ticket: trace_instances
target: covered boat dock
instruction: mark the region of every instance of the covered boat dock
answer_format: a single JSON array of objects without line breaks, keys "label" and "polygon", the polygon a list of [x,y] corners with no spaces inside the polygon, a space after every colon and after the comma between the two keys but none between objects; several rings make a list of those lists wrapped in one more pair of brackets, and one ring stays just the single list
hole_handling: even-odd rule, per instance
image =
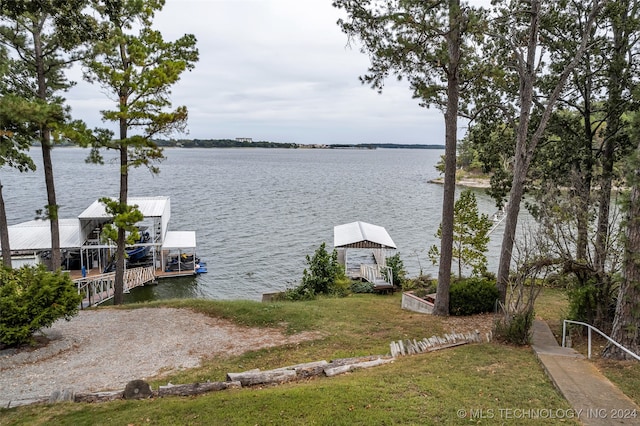
[{"label": "covered boat dock", "polygon": [[[338,253],[338,262],[345,266],[345,271],[350,278],[366,280],[374,284],[374,290],[386,290],[393,289],[392,274],[390,269],[386,264],[387,251],[395,251],[397,247],[384,227],[360,221],[334,226],[334,247]],[[348,249],[355,249],[361,252],[366,252],[368,256],[359,256],[350,262],[348,255]]]},{"label": "covered boat dock", "polygon": [[[149,237],[127,248],[128,253],[143,247],[146,255],[139,259],[130,258],[127,263],[127,276],[132,277],[130,283],[125,283],[125,289],[151,282],[158,278],[193,275],[207,271],[200,264],[196,256],[196,231],[169,231],[170,207],[170,197],[129,197],[128,205],[137,205],[144,217],[137,225],[141,233]],[[59,219],[60,241],[63,262],[61,268],[67,271],[78,283],[79,288],[100,288],[100,290],[88,290],[87,293],[100,293],[99,301],[107,300],[113,286],[113,272],[109,268],[116,247],[114,242],[100,240],[104,226],[113,222],[113,217],[107,213],[104,203],[96,200],[75,219]],[[30,264],[48,263],[50,259],[51,245],[50,221],[46,220],[33,220],[8,227],[12,256],[12,267],[18,267]]]}]

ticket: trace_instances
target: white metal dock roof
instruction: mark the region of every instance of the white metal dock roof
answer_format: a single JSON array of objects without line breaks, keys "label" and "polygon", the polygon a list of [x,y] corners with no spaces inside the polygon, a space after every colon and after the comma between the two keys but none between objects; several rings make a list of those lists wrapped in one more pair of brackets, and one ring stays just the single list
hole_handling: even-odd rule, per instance
[{"label": "white metal dock roof", "polygon": [[162,249],[166,250],[177,249],[196,248],[196,235],[195,231],[167,231],[165,241],[163,242]]},{"label": "white metal dock roof", "polygon": [[358,221],[342,225],[334,226],[334,248],[342,247],[365,248],[395,248],[397,247],[384,227],[370,224],[365,222]]},{"label": "white metal dock roof", "polygon": [[[169,201],[169,197],[165,196],[159,196],[155,197],[129,197],[126,204],[133,205],[138,205],[138,208],[144,217],[150,218],[153,217],[161,217],[166,211]],[[98,200],[96,200],[77,217],[80,219],[97,219],[110,217],[106,212],[105,206]]]},{"label": "white metal dock roof", "polygon": [[[9,226],[9,237],[12,251],[43,250],[49,250],[51,247],[51,236],[49,220],[33,220],[26,222]],[[80,240],[80,228],[78,219],[59,219],[60,245],[62,249],[80,248],[83,244]]]}]

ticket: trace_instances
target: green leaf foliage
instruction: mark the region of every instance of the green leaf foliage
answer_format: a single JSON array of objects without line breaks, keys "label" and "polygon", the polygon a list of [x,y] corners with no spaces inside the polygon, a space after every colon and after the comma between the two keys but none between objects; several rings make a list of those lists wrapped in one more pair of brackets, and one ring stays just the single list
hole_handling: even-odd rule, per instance
[{"label": "green leaf foliage", "polygon": [[337,253],[335,249],[330,254],[326,249],[326,243],[323,242],[315,252],[312,257],[308,255],[306,257],[308,268],[303,271],[303,276],[301,284],[294,288],[285,291],[282,298],[285,300],[310,300],[321,294],[338,296],[342,297],[347,295],[351,288],[351,282],[345,274],[343,265],[338,262]]},{"label": "green leaf foliage", "polygon": [[495,333],[498,339],[505,341],[505,342],[517,345],[526,345],[531,344],[532,328],[535,317],[533,308],[525,311],[515,313],[507,320],[497,321],[495,325]]},{"label": "green leaf foliage", "polygon": [[7,268],[0,269],[0,346],[13,346],[29,342],[35,332],[44,327],[50,326],[57,320],[61,318],[68,320],[78,312],[81,297],[78,293],[75,285],[68,275],[60,272],[49,272],[41,265],[37,267],[26,266],[15,270]]},{"label": "green leaf foliage", "polygon": [[[461,277],[463,265],[471,268],[474,275],[479,275],[485,272],[487,268],[487,260],[485,254],[488,248],[489,238],[489,233],[492,223],[487,214],[479,214],[475,194],[470,190],[465,190],[461,194],[459,199],[455,202],[454,209],[453,258],[458,260],[458,267],[459,277]],[[429,256],[435,265],[439,258],[439,248],[434,244],[429,251]],[[437,237],[441,238],[442,228],[440,227],[436,235]]]},{"label": "green leaf foliage", "polygon": [[102,236],[103,241],[117,241],[118,235],[118,229],[124,229],[128,234],[126,244],[133,244],[140,239],[138,228],[136,224],[144,219],[143,215],[138,209],[137,205],[130,206],[119,202],[108,197],[100,198],[100,202],[104,204],[107,214],[113,217],[113,224],[108,224],[103,227]]},{"label": "green leaf foliage", "polygon": [[[171,87],[178,82],[182,73],[193,69],[198,57],[195,37],[189,33],[173,42],[165,41],[161,33],[152,28],[153,17],[164,5],[164,1],[108,1],[96,8],[103,20],[102,25],[105,36],[93,46],[92,54],[86,62],[85,80],[99,84],[118,99],[114,109],[102,111],[104,120],[119,123],[120,133],[118,140],[113,142],[102,141],[107,148],[120,149],[120,145],[129,145],[134,149],[129,160],[134,167],[148,164],[148,160],[161,158],[157,145],[149,140],[153,135],[168,134],[185,129],[188,116],[186,106],[180,106],[171,111]],[[132,128],[139,128],[142,136],[128,138],[126,132]]]},{"label": "green leaf foliage", "polygon": [[483,278],[477,278],[473,277],[453,282],[450,288],[450,297],[449,310],[450,314],[459,316],[479,314],[479,313],[494,312],[497,299],[499,298],[499,293],[494,280]]},{"label": "green leaf foliage", "polygon": [[352,293],[374,293],[374,284],[366,281],[354,281],[351,285],[350,289]]},{"label": "green leaf foliage", "polygon": [[392,282],[394,286],[403,287],[404,282],[406,279],[406,271],[402,260],[399,253],[397,253],[392,256],[388,257],[386,261],[387,265],[391,268],[392,274]]},{"label": "green leaf foliage", "polygon": [[337,281],[344,276],[344,268],[338,263],[337,256],[337,252],[335,248],[331,254],[326,250],[326,244],[323,242],[315,252],[313,257],[305,256],[309,267],[303,271],[302,286],[310,289],[316,294],[330,294]]},{"label": "green leaf foliage", "polygon": [[[447,108],[447,82],[454,74],[464,83],[487,73],[489,62],[477,62],[475,45],[482,37],[481,32],[485,25],[485,10],[454,2],[428,2],[416,0],[395,0],[382,2],[373,0],[333,0],[333,6],[344,11],[348,17],[337,22],[342,31],[352,40],[359,42],[361,51],[369,56],[371,64],[366,75],[360,77],[360,81],[381,92],[388,77],[393,75],[399,80],[406,80],[413,93],[413,97],[419,100],[421,106]],[[461,51],[459,62],[452,66],[448,42],[453,26],[460,37],[455,40]],[[460,96],[466,98],[471,91],[461,91]]]}]

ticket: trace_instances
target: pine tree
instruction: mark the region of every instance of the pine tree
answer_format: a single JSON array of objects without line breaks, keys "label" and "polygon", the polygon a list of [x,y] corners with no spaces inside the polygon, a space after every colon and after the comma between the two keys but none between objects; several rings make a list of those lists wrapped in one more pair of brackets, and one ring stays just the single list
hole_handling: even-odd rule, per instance
[{"label": "pine tree", "polygon": [[[173,42],[163,40],[161,33],[152,28],[153,17],[164,5],[164,0],[137,1],[133,0],[107,0],[96,8],[103,20],[105,38],[94,45],[91,60],[87,61],[85,78],[90,82],[99,84],[117,99],[115,109],[102,112],[104,121],[116,123],[118,130],[115,139],[96,142],[91,159],[101,162],[99,148],[118,150],[120,162],[120,189],[117,203],[107,202],[107,208],[116,215],[114,219],[117,229],[116,270],[114,304],[121,304],[123,299],[126,235],[140,215],[127,202],[129,188],[128,173],[130,168],[147,167],[153,173],[160,172],[155,163],[164,158],[162,150],[151,138],[162,134],[169,135],[176,131],[184,131],[188,116],[187,108],[183,105],[171,111],[170,90],[184,71],[193,69],[198,57],[195,36],[188,34]],[[130,135],[132,129],[137,129],[136,134]]]},{"label": "pine tree", "polygon": [[[458,275],[461,279],[463,266],[472,267],[472,274],[479,275],[485,272],[487,268],[486,252],[488,248],[489,234],[492,223],[487,214],[479,214],[475,193],[470,190],[466,190],[461,193],[460,198],[454,203],[453,230],[453,246],[452,257],[458,261]],[[434,245],[429,249],[429,255],[434,264],[439,260],[438,246]],[[441,238],[443,227],[439,227],[436,237]]]}]

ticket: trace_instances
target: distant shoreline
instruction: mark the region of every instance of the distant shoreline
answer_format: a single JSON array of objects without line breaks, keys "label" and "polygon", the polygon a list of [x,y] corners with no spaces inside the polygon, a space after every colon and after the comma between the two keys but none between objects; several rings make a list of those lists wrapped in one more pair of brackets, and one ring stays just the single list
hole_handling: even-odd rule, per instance
[{"label": "distant shoreline", "polygon": [[223,139],[225,140],[203,140],[196,139],[192,140],[181,140],[169,141],[159,140],[155,141],[159,146],[164,147],[199,148],[274,148],[297,149],[353,149],[374,150],[379,148],[390,149],[444,149],[444,145],[416,144],[375,143],[347,144],[308,144],[286,143],[263,141],[242,141]]},{"label": "distant shoreline", "polygon": [[[471,188],[485,189],[490,188],[490,178],[477,178],[464,177],[462,178],[456,179],[456,185]],[[429,183],[442,184],[444,183],[444,179],[442,177],[429,180]]]},{"label": "distant shoreline", "polygon": [[[444,150],[445,145],[419,144],[374,143],[348,144],[307,144],[287,143],[264,141],[255,141],[220,139],[216,139],[206,140],[194,139],[192,140],[157,140],[153,141],[161,148],[270,148],[293,149],[345,149],[374,150],[379,148],[386,149],[431,149]],[[69,143],[57,145],[59,147],[76,147],[77,145]],[[32,146],[41,146],[38,142]]]}]

